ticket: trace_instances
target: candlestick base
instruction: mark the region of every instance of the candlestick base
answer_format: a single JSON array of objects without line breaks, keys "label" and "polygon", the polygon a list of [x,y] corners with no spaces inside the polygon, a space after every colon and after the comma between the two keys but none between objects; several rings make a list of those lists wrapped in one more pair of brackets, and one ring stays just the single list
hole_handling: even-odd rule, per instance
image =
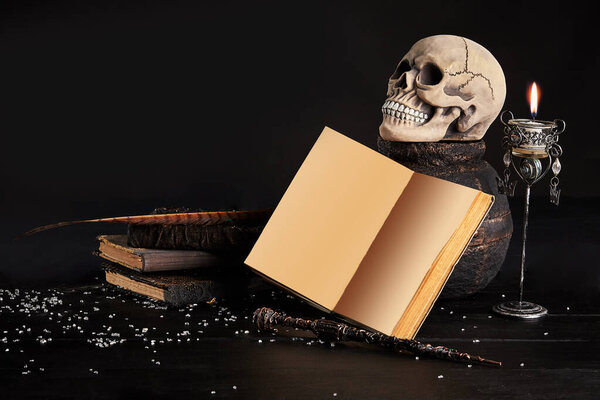
[{"label": "candlestick base", "polygon": [[492,310],[499,315],[521,319],[533,319],[542,317],[547,315],[547,310],[545,307],[526,301],[510,301],[493,306]]}]

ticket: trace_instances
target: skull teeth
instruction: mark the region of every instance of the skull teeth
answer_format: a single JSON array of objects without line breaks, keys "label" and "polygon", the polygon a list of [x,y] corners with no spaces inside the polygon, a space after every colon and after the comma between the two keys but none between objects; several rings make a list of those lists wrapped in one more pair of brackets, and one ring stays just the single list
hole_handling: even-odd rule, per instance
[{"label": "skull teeth", "polygon": [[393,117],[406,121],[418,123],[423,123],[428,120],[429,116],[428,114],[414,109],[394,101],[388,100],[384,102],[382,108],[382,112]]}]

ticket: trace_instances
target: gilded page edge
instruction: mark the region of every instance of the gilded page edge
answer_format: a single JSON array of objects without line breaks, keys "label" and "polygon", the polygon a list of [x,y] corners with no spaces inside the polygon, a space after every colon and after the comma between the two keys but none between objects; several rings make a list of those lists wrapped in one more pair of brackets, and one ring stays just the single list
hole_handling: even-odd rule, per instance
[{"label": "gilded page edge", "polygon": [[[456,265],[464,253],[473,237],[489,212],[495,200],[494,196],[482,192],[478,192],[463,220],[438,255],[431,266],[404,313],[400,318],[392,332],[392,336],[403,338],[413,339],[416,335],[426,318],[429,314],[435,302],[439,296]],[[417,306],[421,292],[427,283],[432,273],[438,267],[438,263],[453,241],[460,239],[458,235],[468,219],[474,219],[479,217],[479,222],[474,228],[470,234],[463,243],[461,252],[456,255],[451,267],[447,271],[441,283],[437,284],[439,287],[436,291],[434,297],[428,299],[425,309],[425,313],[417,319],[413,318],[409,319],[412,313],[416,313],[411,309]],[[487,201],[487,206],[483,212],[477,212],[480,204],[484,201]],[[407,329],[406,324],[410,324]]]},{"label": "gilded page edge", "polygon": [[[162,301],[165,301],[165,290],[145,283],[136,281],[126,276],[116,273],[117,272],[105,271],[105,277],[106,281],[111,284],[121,288],[138,294],[145,295],[154,299]],[[125,284],[131,285],[129,287],[123,286]],[[138,288],[137,292],[134,288]]]},{"label": "gilded page edge", "polygon": [[144,272],[143,267],[141,268],[133,265],[124,261],[115,259],[116,258],[111,257],[105,253],[99,250],[98,255],[98,256],[104,259],[132,270],[140,272]]},{"label": "gilded page edge", "polygon": [[108,245],[112,247],[131,254],[140,255],[135,252],[135,248],[129,247],[130,246],[125,246],[119,243],[123,240],[127,241],[127,235],[122,235],[117,234],[113,235],[101,235],[97,236],[97,240]]}]

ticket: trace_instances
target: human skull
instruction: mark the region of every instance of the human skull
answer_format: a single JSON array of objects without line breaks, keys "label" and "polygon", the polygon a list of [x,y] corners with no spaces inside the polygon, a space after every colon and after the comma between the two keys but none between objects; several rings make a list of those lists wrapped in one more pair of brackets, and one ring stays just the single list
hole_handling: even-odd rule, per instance
[{"label": "human skull", "polygon": [[386,140],[408,142],[433,142],[443,140],[463,141],[481,139],[502,108],[506,93],[505,78],[502,69],[497,61],[489,51],[477,43],[463,37],[450,35],[437,35],[418,40],[402,59],[388,82],[387,98],[382,108],[383,120],[379,129],[381,137]]}]

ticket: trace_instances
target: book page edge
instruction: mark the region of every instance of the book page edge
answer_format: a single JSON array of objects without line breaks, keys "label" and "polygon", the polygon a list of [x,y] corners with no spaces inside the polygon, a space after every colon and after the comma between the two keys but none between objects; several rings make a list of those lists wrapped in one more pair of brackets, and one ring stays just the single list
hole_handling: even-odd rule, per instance
[{"label": "book page edge", "polygon": [[[438,255],[431,266],[413,297],[407,308],[395,326],[391,334],[395,337],[413,339],[416,335],[434,305],[456,265],[462,256],[477,231],[485,219],[495,201],[494,196],[482,192],[478,192],[475,197],[461,224],[455,231]],[[418,303],[420,299],[420,295],[427,284],[431,275],[437,268],[440,261],[444,254],[449,248],[452,242],[462,239],[462,251],[456,255],[450,267],[444,273],[443,279],[436,282],[434,287],[436,295],[428,299],[425,308],[425,313],[419,316],[418,307]],[[479,222],[474,228],[469,236],[461,238],[459,236],[466,220],[479,218]],[[480,209],[484,203],[487,203],[486,208]],[[417,312],[417,316],[413,315]]]},{"label": "book page edge", "polygon": [[[136,266],[136,265],[126,261],[127,260],[121,260],[111,256],[104,251],[102,246],[100,246],[98,252],[98,256],[99,256],[107,260],[123,266],[136,271],[144,272],[144,267],[142,258],[138,256],[137,260],[140,262],[140,266]],[[121,249],[113,247],[106,243],[103,243],[103,245],[113,249],[114,250],[118,251]],[[132,255],[134,253],[128,253]]]},{"label": "book page edge", "polygon": [[[138,294],[147,296],[160,301],[165,301],[165,289],[159,288],[143,282],[136,281],[126,276],[110,271],[105,271],[105,278],[108,283]],[[125,286],[126,283],[129,287]],[[146,292],[143,291],[145,288]]]}]

